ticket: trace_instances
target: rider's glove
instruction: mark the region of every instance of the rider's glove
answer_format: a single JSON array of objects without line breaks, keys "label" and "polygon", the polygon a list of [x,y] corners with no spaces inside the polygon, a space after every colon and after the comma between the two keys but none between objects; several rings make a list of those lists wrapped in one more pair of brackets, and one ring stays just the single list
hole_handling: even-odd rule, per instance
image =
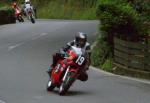
[{"label": "rider's glove", "polygon": [[60,56],[63,57],[67,56],[66,55],[66,52],[61,49],[60,49],[59,53],[60,51]]}]

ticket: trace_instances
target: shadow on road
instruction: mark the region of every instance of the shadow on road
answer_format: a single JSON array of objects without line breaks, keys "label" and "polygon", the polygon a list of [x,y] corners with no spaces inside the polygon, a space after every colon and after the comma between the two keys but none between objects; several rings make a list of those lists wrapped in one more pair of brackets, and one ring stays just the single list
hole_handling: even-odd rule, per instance
[{"label": "shadow on road", "polygon": [[66,94],[66,96],[70,96],[81,95],[87,95],[92,94],[90,92],[86,91],[68,91]]},{"label": "shadow on road", "polygon": [[[64,96],[74,96],[79,95],[77,96],[82,95],[90,95],[91,93],[87,91],[73,91],[71,90],[67,92]],[[55,90],[48,93],[53,93],[59,95],[58,90]]]}]

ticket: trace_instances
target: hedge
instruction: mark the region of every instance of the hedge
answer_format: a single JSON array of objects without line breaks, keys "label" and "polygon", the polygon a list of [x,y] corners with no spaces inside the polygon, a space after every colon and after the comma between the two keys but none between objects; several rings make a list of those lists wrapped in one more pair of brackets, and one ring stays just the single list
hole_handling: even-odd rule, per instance
[{"label": "hedge", "polygon": [[0,25],[6,24],[15,23],[16,22],[14,14],[14,10],[13,10],[10,8],[3,9],[5,8],[1,9],[0,10]]},{"label": "hedge", "polygon": [[[97,15],[98,17],[101,22],[101,27],[100,29],[105,33],[104,35],[109,38],[109,35],[111,39],[113,38],[113,35],[122,36],[124,38],[128,38],[132,40],[134,39],[138,39],[139,36],[143,35],[147,35],[147,28],[144,27],[142,19],[139,13],[129,4],[120,0],[102,0],[99,5],[97,11]],[[111,40],[110,39],[110,44],[111,44],[113,40]]]}]

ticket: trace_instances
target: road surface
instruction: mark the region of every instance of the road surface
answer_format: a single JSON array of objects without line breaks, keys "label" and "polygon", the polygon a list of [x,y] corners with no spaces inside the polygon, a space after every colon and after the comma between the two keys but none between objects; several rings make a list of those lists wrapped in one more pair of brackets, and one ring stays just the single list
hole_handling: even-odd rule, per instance
[{"label": "road surface", "polygon": [[58,88],[53,92],[46,92],[46,84],[48,80],[48,76],[46,73],[47,68],[52,61],[52,54],[65,45],[69,41],[73,39],[76,32],[80,31],[88,33],[88,41],[92,44],[96,38],[96,34],[98,31],[98,21],[83,21],[77,20],[79,21],[63,20],[40,20],[33,24],[29,22],[13,24],[0,26],[0,103],[150,103],[150,84],[136,81],[119,77],[120,76],[106,74],[93,69],[88,70],[89,77],[89,81],[85,82],[76,81],[69,91],[66,96],[58,96]]}]

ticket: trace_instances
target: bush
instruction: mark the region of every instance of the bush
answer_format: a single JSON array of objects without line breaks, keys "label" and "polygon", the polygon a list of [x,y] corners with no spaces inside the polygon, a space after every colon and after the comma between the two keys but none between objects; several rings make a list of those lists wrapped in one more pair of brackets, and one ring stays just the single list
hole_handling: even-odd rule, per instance
[{"label": "bush", "polygon": [[92,65],[99,67],[107,71],[112,71],[113,65],[113,53],[114,49],[113,38],[114,36],[118,36],[124,39],[127,39],[133,41],[139,41],[139,39],[142,35],[146,35],[147,33],[147,29],[143,24],[143,18],[141,18],[141,14],[135,9],[136,8],[129,3],[128,4],[128,0],[98,0],[98,5],[96,13],[97,16],[100,21],[100,25],[101,37],[97,40],[97,44],[96,45],[93,49],[91,57],[92,57]]},{"label": "bush", "polygon": [[139,35],[145,35],[147,32],[144,26],[143,25],[142,19],[141,19],[139,14],[138,13],[132,6],[127,3],[120,0],[113,0],[115,1],[109,0],[101,0],[101,1],[99,5],[96,14],[97,12],[97,17],[100,19],[101,23],[101,27],[100,29],[105,33],[103,34],[107,36],[105,37],[111,39],[108,42],[113,45],[113,36],[115,35],[120,36],[124,38],[127,38],[133,40],[137,39],[141,36]]},{"label": "bush", "polygon": [[14,15],[14,10],[10,8],[2,8],[0,11],[0,18],[1,22],[0,20],[0,25],[4,24],[15,23],[16,21]]},{"label": "bush", "polygon": [[111,49],[108,44],[104,39],[105,38],[101,37],[97,40],[96,44],[93,49],[91,56],[92,61],[92,65],[98,67],[102,67],[102,66],[109,57],[112,57],[112,53],[110,52],[111,50],[109,49]]},{"label": "bush", "polygon": [[150,15],[149,17],[150,11],[150,1],[148,0],[136,0],[130,4],[135,8],[137,12],[141,14],[141,15],[145,21],[150,21]]}]

